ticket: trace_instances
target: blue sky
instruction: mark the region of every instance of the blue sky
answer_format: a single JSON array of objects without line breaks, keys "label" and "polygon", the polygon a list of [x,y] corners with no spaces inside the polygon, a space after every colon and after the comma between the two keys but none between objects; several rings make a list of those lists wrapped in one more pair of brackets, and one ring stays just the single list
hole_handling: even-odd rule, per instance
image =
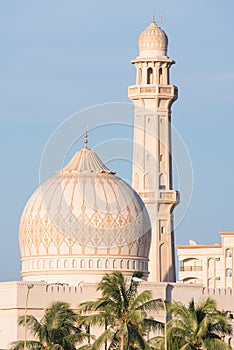
[{"label": "blue sky", "polygon": [[[82,109],[98,104],[113,102],[128,102],[127,87],[135,82],[135,70],[129,61],[137,56],[137,40],[140,33],[149,23],[154,11],[158,24],[163,13],[162,26],[169,36],[169,56],[176,60],[176,65],[172,68],[171,83],[179,87],[179,98],[173,106],[173,124],[185,141],[192,161],[194,174],[194,188],[191,204],[183,221],[176,230],[176,244],[186,244],[190,238],[202,244],[219,242],[218,232],[234,230],[233,208],[234,194],[233,184],[234,172],[233,150],[234,146],[233,132],[234,128],[234,47],[233,43],[234,27],[233,17],[234,9],[234,2],[230,0],[219,1],[181,0],[135,1],[137,0],[99,1],[55,0],[25,1],[9,0],[0,2],[0,76],[1,166],[0,281],[20,279],[20,255],[18,245],[18,229],[21,213],[29,197],[39,184],[39,170],[41,157],[45,144],[56,127],[72,114]],[[92,134],[91,146],[98,142],[98,135]],[[120,167],[119,176],[127,178],[124,167]]]}]

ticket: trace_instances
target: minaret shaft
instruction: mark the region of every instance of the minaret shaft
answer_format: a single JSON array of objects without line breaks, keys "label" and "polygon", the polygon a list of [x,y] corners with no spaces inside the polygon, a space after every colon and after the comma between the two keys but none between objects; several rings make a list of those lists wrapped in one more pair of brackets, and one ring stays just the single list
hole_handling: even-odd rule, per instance
[{"label": "minaret shaft", "polygon": [[132,62],[136,67],[137,71],[136,80],[136,85],[129,87],[128,93],[129,99],[135,104],[134,127],[134,139],[132,181],[133,188],[139,193],[149,213],[152,227],[152,237],[149,261],[150,280],[156,282],[165,281],[172,282],[176,281],[175,270],[174,243],[173,218],[173,209],[178,201],[177,192],[172,189],[172,173],[171,118],[171,105],[177,98],[177,87],[170,85],[169,70],[174,61],[164,56],[156,58],[145,58],[140,56]]}]

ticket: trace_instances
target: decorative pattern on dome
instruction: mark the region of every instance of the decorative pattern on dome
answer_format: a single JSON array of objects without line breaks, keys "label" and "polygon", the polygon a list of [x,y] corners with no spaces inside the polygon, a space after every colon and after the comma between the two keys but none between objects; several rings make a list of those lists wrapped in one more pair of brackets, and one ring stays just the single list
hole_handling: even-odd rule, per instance
[{"label": "decorative pattern on dome", "polygon": [[110,171],[102,162],[98,156],[97,155],[97,154],[90,150],[88,147],[85,147],[78,152],[77,152],[71,160],[61,171],[63,173],[69,172],[70,173],[92,172],[97,173],[95,172],[111,174],[115,174],[115,172]]},{"label": "decorative pattern on dome", "polygon": [[158,50],[162,52],[162,53],[166,55],[167,50],[168,40],[167,36],[163,30],[153,21],[152,21],[150,25],[140,34],[138,43],[139,47],[139,51],[152,50]]},{"label": "decorative pattern on dome", "polygon": [[[95,153],[85,147],[74,156],[67,166],[38,188],[27,203],[21,218],[19,236],[22,261],[22,275],[41,278],[41,274],[54,274],[55,265],[57,268],[57,273],[67,271],[68,266],[72,266],[73,272],[76,265],[91,271],[88,274],[93,275],[93,265],[92,261],[96,261],[96,268],[100,267],[100,257],[113,259],[112,268],[117,269],[125,269],[128,274],[138,268],[148,274],[148,259],[151,240],[151,227],[149,217],[145,207],[140,197],[127,183],[116,176],[104,165]],[[60,266],[61,257],[65,259],[63,265]]]}]

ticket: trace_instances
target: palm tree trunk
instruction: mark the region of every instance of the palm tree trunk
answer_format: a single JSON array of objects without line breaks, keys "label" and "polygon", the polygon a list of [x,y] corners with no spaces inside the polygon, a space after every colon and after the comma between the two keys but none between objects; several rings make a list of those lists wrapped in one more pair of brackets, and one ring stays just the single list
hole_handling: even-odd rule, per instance
[{"label": "palm tree trunk", "polygon": [[121,345],[120,350],[124,350],[124,337],[122,334],[121,339]]}]

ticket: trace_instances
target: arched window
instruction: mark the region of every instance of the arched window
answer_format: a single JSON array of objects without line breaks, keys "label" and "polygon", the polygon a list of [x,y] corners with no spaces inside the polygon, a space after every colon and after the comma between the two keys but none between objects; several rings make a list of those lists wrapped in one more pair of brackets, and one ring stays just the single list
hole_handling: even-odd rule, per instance
[{"label": "arched window", "polygon": [[127,264],[127,269],[131,268],[130,267],[130,261],[128,259]]},{"label": "arched window", "polygon": [[75,259],[73,259],[72,264],[72,268],[76,268],[77,266],[77,260]]},{"label": "arched window", "polygon": [[109,266],[109,261],[107,259],[105,262],[105,268],[108,268]]},{"label": "arched window", "polygon": [[159,71],[159,84],[162,85],[163,83],[163,79],[162,68],[160,68]]},{"label": "arched window", "polygon": [[123,269],[123,260],[121,260],[120,263],[120,268]]},{"label": "arched window", "polygon": [[232,277],[232,269],[231,268],[227,268],[226,271],[226,277]]},{"label": "arched window", "polygon": [[85,262],[83,258],[80,262],[80,268],[84,268],[85,266]]},{"label": "arched window", "polygon": [[147,69],[147,84],[153,84],[153,70],[151,67]]},{"label": "arched window", "polygon": [[93,260],[91,258],[89,261],[89,268],[93,268]]},{"label": "arched window", "polygon": [[232,250],[231,249],[227,249],[226,251],[226,255],[227,259],[228,257],[232,257]]},{"label": "arched window", "polygon": [[64,268],[68,268],[69,267],[69,263],[67,259],[64,261]]},{"label": "arched window", "polygon": [[135,269],[136,262],[134,260],[132,263],[132,268]]},{"label": "arched window", "polygon": [[113,260],[113,267],[115,270],[116,266],[116,260]]},{"label": "arched window", "polygon": [[150,186],[150,175],[149,174],[145,174],[144,177],[144,190],[149,190]]},{"label": "arched window", "polygon": [[101,268],[101,261],[100,258],[97,262],[97,268]]},{"label": "arched window", "polygon": [[213,259],[209,259],[208,262],[208,266],[209,268],[213,268],[214,266],[214,260]]},{"label": "arched window", "polygon": [[166,175],[163,173],[161,173],[159,177],[159,188],[163,190],[167,189],[166,188],[166,181],[167,183]]}]

